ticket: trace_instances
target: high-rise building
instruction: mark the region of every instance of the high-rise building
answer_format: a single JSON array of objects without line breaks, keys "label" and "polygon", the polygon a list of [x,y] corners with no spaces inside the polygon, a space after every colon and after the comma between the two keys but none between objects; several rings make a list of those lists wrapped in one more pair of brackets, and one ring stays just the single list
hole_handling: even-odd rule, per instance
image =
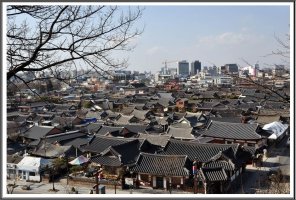
[{"label": "high-rise building", "polygon": [[227,64],[223,66],[222,66],[218,69],[218,73],[221,74],[237,74],[239,70],[238,69],[238,65],[236,64]]},{"label": "high-rise building", "polygon": [[191,63],[190,75],[195,75],[199,72],[201,72],[201,62],[197,60]]},{"label": "high-rise building", "polygon": [[178,75],[187,76],[189,75],[189,63],[187,61],[183,60],[183,61],[178,62],[178,66],[177,71]]},{"label": "high-rise building", "polygon": [[272,71],[272,74],[275,76],[282,76],[285,72],[285,66],[283,65],[275,65],[275,67]]}]

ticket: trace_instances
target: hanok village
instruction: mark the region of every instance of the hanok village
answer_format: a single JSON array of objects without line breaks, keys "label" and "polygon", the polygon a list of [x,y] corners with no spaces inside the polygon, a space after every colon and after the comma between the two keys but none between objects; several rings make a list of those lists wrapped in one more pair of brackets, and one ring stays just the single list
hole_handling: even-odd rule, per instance
[{"label": "hanok village", "polygon": [[[198,6],[178,6],[178,12],[182,10],[182,20],[195,23],[199,20],[206,24],[206,29],[195,24],[186,27],[199,28],[194,31],[179,29],[178,20],[172,20],[169,13],[176,19],[180,17],[169,10],[171,5],[157,7],[153,5],[147,11],[165,14],[154,23],[144,14],[146,5],[130,6],[97,4],[93,5],[59,4],[26,4],[6,2],[4,6],[5,30],[5,65],[7,98],[5,130],[3,147],[6,151],[4,183],[8,194],[91,194],[95,197],[102,197],[94,194],[149,194],[189,194],[196,197],[208,194],[290,194],[290,69],[293,73],[293,63],[290,64],[290,32],[294,30],[291,22],[292,5],[261,5],[255,9],[230,5],[219,8],[219,17],[213,17],[217,12],[205,12],[209,18],[197,10]],[[251,27],[239,27],[231,28],[240,11],[244,12],[241,18],[246,18],[252,10],[257,10],[256,24]],[[286,9],[283,23],[288,27],[278,27],[275,22],[281,19],[280,13],[272,10],[270,18],[264,9]],[[218,21],[225,7],[228,18],[218,22],[226,30],[221,30],[210,23]],[[271,52],[275,46],[276,59],[263,58],[261,47]],[[274,45],[269,38],[273,29],[284,34],[284,38],[275,37]],[[243,59],[244,64],[234,63],[244,56],[251,60],[261,58],[254,66]],[[143,37],[146,20],[150,26],[160,24],[154,30]],[[205,60],[199,61],[203,56],[214,60],[218,65]],[[201,16],[185,20],[186,16],[197,13]],[[138,61],[129,63],[128,58],[131,54]],[[162,51],[155,51],[154,45],[164,46]],[[214,27],[221,35],[211,32],[208,27]],[[136,49],[137,43],[148,44],[140,49]],[[212,41],[208,43],[193,44],[196,41]],[[180,60],[178,57],[188,57],[193,60]],[[206,30],[203,36],[199,35],[201,30]],[[263,22],[259,25],[261,18],[269,20]],[[259,28],[266,32],[254,32]],[[147,53],[153,47],[154,54]],[[252,45],[247,49],[244,44]],[[203,5],[201,11],[207,7]]]},{"label": "hanok village", "polygon": [[213,194],[238,192],[248,177],[243,177],[250,167],[254,169],[265,165],[265,160],[271,155],[270,151],[289,134],[289,104],[272,101],[278,97],[271,94],[267,95],[256,89],[239,89],[220,88],[216,90],[180,89],[174,91],[159,87],[149,87],[141,83],[134,83],[127,86],[116,88],[125,88],[128,94],[122,93],[122,89],[92,93],[82,93],[78,90],[72,91],[51,91],[51,96],[58,96],[62,100],[58,103],[38,102],[24,96],[21,104],[17,105],[8,100],[7,117],[7,180],[52,183],[64,178],[69,185],[89,183],[91,192],[98,193],[99,186],[124,190],[133,187],[133,189],[148,188],[169,191],[177,190],[192,193]]}]

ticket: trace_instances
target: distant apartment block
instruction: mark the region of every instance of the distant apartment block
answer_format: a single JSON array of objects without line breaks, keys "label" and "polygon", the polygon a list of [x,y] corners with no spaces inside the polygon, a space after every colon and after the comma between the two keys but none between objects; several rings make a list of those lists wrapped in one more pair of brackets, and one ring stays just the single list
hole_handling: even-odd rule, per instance
[{"label": "distant apartment block", "polygon": [[195,75],[199,73],[200,71],[201,73],[201,62],[197,60],[195,62],[194,60],[191,64],[190,75]]},{"label": "distant apartment block", "polygon": [[211,67],[204,66],[202,72],[198,74],[202,75],[201,76],[201,77],[208,76],[216,76],[218,72],[217,67],[215,66],[209,66]]},{"label": "distant apartment block", "polygon": [[218,73],[221,74],[238,74],[239,70],[238,69],[238,65],[236,64],[227,64],[223,66],[220,66],[218,69]]},{"label": "distant apartment block", "polygon": [[188,76],[189,74],[189,63],[187,61],[183,60],[183,61],[178,62],[178,66],[177,71],[178,75],[184,76]]},{"label": "distant apartment block", "polygon": [[275,76],[282,76],[286,71],[284,65],[275,65],[275,67],[272,71],[272,75]]}]

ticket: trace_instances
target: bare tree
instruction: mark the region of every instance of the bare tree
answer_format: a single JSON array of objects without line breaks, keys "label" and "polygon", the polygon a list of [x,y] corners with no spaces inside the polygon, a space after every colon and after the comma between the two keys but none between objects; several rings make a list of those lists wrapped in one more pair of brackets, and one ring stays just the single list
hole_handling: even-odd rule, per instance
[{"label": "bare tree", "polygon": [[275,34],[274,33],[274,37],[278,45],[278,48],[276,50],[270,51],[272,52],[264,56],[266,57],[269,56],[279,56],[284,64],[289,65],[290,63],[290,34],[285,34],[285,37],[283,38]]},{"label": "bare tree", "polygon": [[[115,59],[115,53],[119,51],[128,51],[134,48],[131,42],[142,33],[143,29],[136,28],[136,23],[142,16],[143,9],[138,7],[125,7],[98,5],[94,6],[62,5],[35,5],[29,6],[7,5],[7,32],[6,36],[7,40],[7,81],[14,81],[18,80],[26,84],[33,81],[54,78],[63,81],[70,79],[70,71],[77,71],[77,69],[84,69],[85,73],[94,70],[100,74],[109,70],[119,68],[126,67],[127,63],[127,59]],[[22,73],[31,74],[25,78],[21,75]]]},{"label": "bare tree", "polygon": [[271,176],[269,180],[267,182],[267,189],[263,191],[263,193],[272,194],[289,194],[290,192],[290,181],[285,178],[283,178],[281,174],[278,174]]},{"label": "bare tree", "polygon": [[[281,63],[288,66],[290,65],[290,35],[288,34],[285,35],[285,38],[282,38],[275,34],[274,36],[275,40],[278,45],[278,47],[276,50],[272,50],[269,54],[262,56],[264,57],[275,56],[279,56],[281,59]],[[234,76],[235,79],[240,80],[256,85],[259,90],[264,93],[270,95],[277,97],[279,102],[288,103],[290,103],[290,96],[282,93],[277,90],[276,88],[266,85],[265,81],[260,81],[252,79],[248,74],[246,74],[246,78],[243,78],[238,76]],[[246,64],[250,66],[255,67],[249,62],[243,58],[240,59]],[[281,79],[285,80],[286,78],[275,74],[274,79]],[[264,65],[271,66],[276,66],[274,65],[266,64]],[[268,100],[271,101],[276,101],[274,100]]]}]

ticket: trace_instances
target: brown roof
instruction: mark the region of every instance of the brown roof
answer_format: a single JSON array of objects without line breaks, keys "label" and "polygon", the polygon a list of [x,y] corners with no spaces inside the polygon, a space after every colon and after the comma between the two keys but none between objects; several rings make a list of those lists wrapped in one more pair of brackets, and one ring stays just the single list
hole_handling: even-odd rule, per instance
[{"label": "brown roof", "polygon": [[280,115],[261,115],[261,116],[259,115],[256,120],[258,122],[256,123],[263,124],[267,124],[275,121],[279,121],[280,119]]}]

